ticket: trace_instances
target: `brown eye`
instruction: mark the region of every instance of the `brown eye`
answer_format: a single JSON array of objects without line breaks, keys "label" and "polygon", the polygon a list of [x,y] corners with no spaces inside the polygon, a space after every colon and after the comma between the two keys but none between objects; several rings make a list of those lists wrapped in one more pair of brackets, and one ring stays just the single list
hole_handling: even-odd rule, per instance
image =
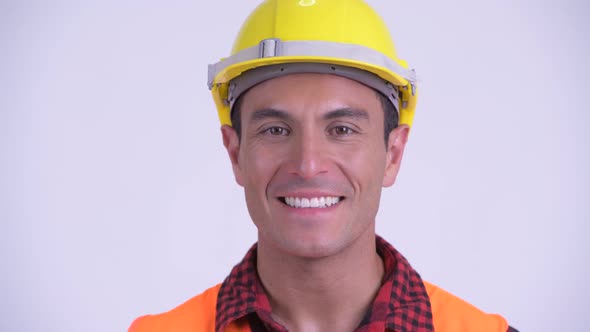
[{"label": "brown eye", "polygon": [[344,126],[338,126],[331,129],[331,134],[337,136],[347,136],[353,134],[354,132],[351,128]]},{"label": "brown eye", "polygon": [[289,132],[286,128],[280,127],[271,127],[266,130],[267,133],[274,136],[285,136],[289,134]]}]

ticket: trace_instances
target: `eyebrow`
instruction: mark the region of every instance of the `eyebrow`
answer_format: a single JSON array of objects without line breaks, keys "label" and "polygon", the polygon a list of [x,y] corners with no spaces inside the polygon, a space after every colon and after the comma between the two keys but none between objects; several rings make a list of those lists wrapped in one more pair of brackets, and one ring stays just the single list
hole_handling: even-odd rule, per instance
[{"label": "eyebrow", "polygon": [[259,121],[268,118],[275,118],[285,120],[290,119],[291,117],[287,112],[275,109],[269,108],[264,108],[266,109],[261,109],[254,111],[250,117],[251,121]]},{"label": "eyebrow", "polygon": [[[323,120],[331,120],[341,118],[350,118],[367,120],[369,119],[369,115],[367,111],[360,109],[347,107],[330,111],[323,115]],[[286,112],[281,110],[270,108],[265,108],[254,111],[250,117],[251,121],[259,121],[268,118],[275,118],[283,120],[288,120],[292,117]]]},{"label": "eyebrow", "polygon": [[369,115],[367,111],[361,109],[351,108],[342,108],[331,111],[327,113],[323,116],[324,120],[330,120],[346,117],[350,118],[367,120],[369,119]]}]

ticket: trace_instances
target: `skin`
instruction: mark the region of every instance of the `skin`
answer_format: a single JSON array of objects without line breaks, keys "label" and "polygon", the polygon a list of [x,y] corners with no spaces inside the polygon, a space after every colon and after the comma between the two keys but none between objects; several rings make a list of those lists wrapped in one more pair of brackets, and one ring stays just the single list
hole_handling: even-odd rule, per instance
[{"label": "skin", "polygon": [[[250,216],[258,229],[258,272],[273,307],[273,318],[292,331],[353,331],[370,305],[379,288],[383,274],[383,264],[375,249],[375,217],[378,210],[382,187],[392,186],[398,173],[409,131],[406,125],[399,126],[390,133],[387,145],[383,140],[384,116],[381,104],[372,89],[349,79],[327,74],[306,74],[287,75],[264,82],[252,88],[243,97],[241,142],[231,126],[222,126],[221,131],[237,183],[243,187]],[[338,204],[325,208],[296,208],[286,205],[282,199],[286,197],[311,197],[332,196],[342,198]]]}]

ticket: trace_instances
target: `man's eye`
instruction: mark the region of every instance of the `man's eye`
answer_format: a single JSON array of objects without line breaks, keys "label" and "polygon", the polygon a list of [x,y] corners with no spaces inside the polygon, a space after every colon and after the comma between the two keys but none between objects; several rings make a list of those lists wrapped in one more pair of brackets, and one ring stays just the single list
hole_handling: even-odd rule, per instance
[{"label": "man's eye", "polygon": [[281,127],[271,127],[267,129],[266,128],[265,132],[271,135],[276,136],[286,136],[289,134],[289,130],[285,128]]},{"label": "man's eye", "polygon": [[344,126],[338,126],[330,129],[330,133],[331,135],[340,136],[346,136],[350,135],[354,133],[354,130],[348,127]]}]

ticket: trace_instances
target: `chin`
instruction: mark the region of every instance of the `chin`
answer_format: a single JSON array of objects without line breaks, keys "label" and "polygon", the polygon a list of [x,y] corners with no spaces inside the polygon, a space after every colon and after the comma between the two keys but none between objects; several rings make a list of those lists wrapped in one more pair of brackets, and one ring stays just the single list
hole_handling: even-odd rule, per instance
[{"label": "chin", "polygon": [[296,257],[307,258],[322,258],[334,255],[341,251],[346,247],[346,241],[345,237],[339,236],[335,236],[334,233],[324,236],[321,234],[294,234],[292,233],[286,236],[273,237],[273,246],[284,252],[285,254]]}]

